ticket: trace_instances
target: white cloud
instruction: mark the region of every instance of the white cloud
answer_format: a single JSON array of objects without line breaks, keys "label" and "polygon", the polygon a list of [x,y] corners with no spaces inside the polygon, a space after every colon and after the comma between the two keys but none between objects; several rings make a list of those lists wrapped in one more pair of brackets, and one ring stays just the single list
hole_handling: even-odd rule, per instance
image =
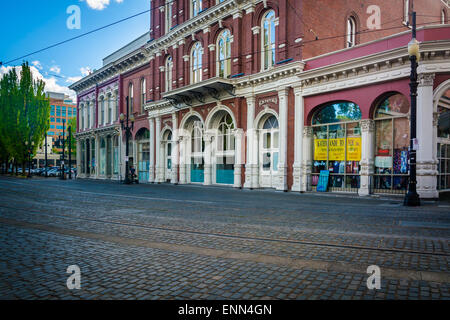
[{"label": "white cloud", "polygon": [[36,60],[34,61],[32,61],[32,65],[41,70],[43,69],[42,65],[41,65],[40,61]]},{"label": "white cloud", "polygon": [[[45,78],[36,67],[30,65],[30,69],[32,73],[33,79],[39,79],[45,81],[45,91],[49,91],[67,94],[76,102],[76,96],[75,92],[67,87],[57,84],[57,80],[55,77]],[[1,65],[0,72],[0,76],[8,72],[14,67],[9,66],[7,67]],[[16,66],[16,72],[20,78],[21,66]]]},{"label": "white cloud", "polygon": [[[106,8],[110,3],[110,0],[85,0],[86,1],[89,7],[95,10],[102,10]],[[122,1],[124,0],[115,0],[115,2],[120,3],[124,2]],[[83,0],[81,0],[79,1],[85,1]]]},{"label": "white cloud", "polygon": [[83,67],[79,69],[81,70],[80,71],[83,77],[86,76],[87,76],[92,73],[92,71],[90,67]]},{"label": "white cloud", "polygon": [[80,76],[76,76],[74,77],[67,77],[66,82],[67,83],[73,83],[78,81],[82,79],[82,77]]},{"label": "white cloud", "polygon": [[59,68],[61,67],[59,67],[55,65],[56,66],[52,66],[50,69],[50,71],[56,73],[56,74],[60,74],[61,69]]}]

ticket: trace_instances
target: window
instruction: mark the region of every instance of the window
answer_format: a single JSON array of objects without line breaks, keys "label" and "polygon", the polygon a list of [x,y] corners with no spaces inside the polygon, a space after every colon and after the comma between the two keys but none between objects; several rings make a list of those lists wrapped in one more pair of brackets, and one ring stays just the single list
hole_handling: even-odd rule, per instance
[{"label": "window", "polygon": [[119,111],[118,94],[118,90],[116,90],[114,94],[115,113],[114,121],[115,120],[117,120],[119,116]]},{"label": "window", "polygon": [[332,102],[325,105],[318,110],[313,116],[312,123],[314,139],[313,144],[312,185],[317,186],[321,170],[328,170],[330,174],[329,181],[329,186],[331,191],[355,191],[359,188],[360,180],[359,176],[361,155],[361,133],[360,122],[362,115],[359,106],[351,102]]},{"label": "window", "polygon": [[50,114],[52,116],[56,115],[55,114],[55,111],[51,111]]},{"label": "window", "polygon": [[87,128],[90,128],[91,126],[91,107],[90,103],[87,107]]},{"label": "window", "polygon": [[170,30],[172,26],[172,4],[173,0],[166,0],[165,7],[165,31],[167,34]]},{"label": "window", "polygon": [[261,149],[262,169],[263,173],[271,174],[278,171],[279,145],[279,125],[278,121],[276,117],[272,115],[265,121],[261,130]]},{"label": "window", "polygon": [[131,83],[129,84],[128,93],[128,98],[129,106],[131,113],[133,110],[133,84]]},{"label": "window", "polygon": [[143,115],[144,111],[144,107],[146,100],[146,82],[145,78],[142,78],[140,83],[141,87],[140,86],[141,94],[141,110],[140,110]]},{"label": "window", "polygon": [[57,116],[61,116],[61,108],[62,107],[58,106],[56,108],[56,114]]},{"label": "window", "polygon": [[202,49],[203,51],[201,44],[198,42],[194,44],[194,45],[191,52],[191,83],[197,83],[201,81],[202,79]]},{"label": "window", "polygon": [[229,30],[223,30],[219,36],[217,42],[217,76],[226,78],[226,77],[230,76],[231,72],[231,39]]},{"label": "window", "polygon": [[79,112],[81,116],[79,122],[80,120],[79,126],[82,131],[84,128],[84,106],[82,106],[84,105],[80,106],[80,108]]},{"label": "window", "polygon": [[101,97],[100,104],[100,110],[101,110],[100,112],[101,116],[100,120],[100,124],[103,125],[105,124],[105,102],[103,97]]},{"label": "window", "polygon": [[446,24],[447,20],[446,16],[446,12],[444,8],[442,11],[441,9],[441,24]]},{"label": "window", "polygon": [[404,20],[405,24],[409,25],[409,0],[404,0]]},{"label": "window", "polygon": [[382,101],[375,111],[375,128],[376,132],[375,151],[375,169],[374,186],[375,192],[403,193],[407,190],[408,175],[409,147],[410,143],[409,134],[409,122],[408,118],[409,110],[409,102],[407,98],[400,94],[393,94]]},{"label": "window", "polygon": [[50,125],[50,127],[51,129],[55,129],[55,125]]},{"label": "window", "polygon": [[173,60],[171,56],[170,56],[168,57],[167,57],[165,65],[165,81],[166,79],[165,87],[167,92],[172,90],[173,64]]},{"label": "window", "polygon": [[113,102],[111,98],[112,98],[111,95],[112,94],[108,94],[107,99],[108,111],[107,116],[108,114],[107,119],[107,123],[112,123],[112,104]]},{"label": "window", "polygon": [[62,109],[62,116],[65,117],[66,117],[66,107],[63,106]]},{"label": "window", "polygon": [[201,12],[202,8],[202,0],[192,0],[191,5],[191,17],[195,17],[196,16]]},{"label": "window", "polygon": [[275,13],[272,9],[263,16],[262,23],[262,50],[263,70],[266,70],[270,68],[275,65],[275,22]]},{"label": "window", "polygon": [[354,17],[349,17],[347,21],[347,49],[356,45],[356,21]]},{"label": "window", "polygon": [[223,115],[219,123],[217,134],[216,143],[215,158],[216,166],[216,183],[225,184],[234,184],[234,174],[235,152],[235,137],[233,132],[234,128],[233,120],[230,114],[226,113],[227,114]]}]

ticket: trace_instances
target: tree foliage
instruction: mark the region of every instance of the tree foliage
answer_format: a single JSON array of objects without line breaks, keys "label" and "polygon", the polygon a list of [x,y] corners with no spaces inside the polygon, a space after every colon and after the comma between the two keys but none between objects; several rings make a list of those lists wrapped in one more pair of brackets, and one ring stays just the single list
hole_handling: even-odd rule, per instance
[{"label": "tree foliage", "polygon": [[28,62],[22,64],[20,71],[20,76],[16,73],[16,68],[11,69],[8,73],[4,74],[0,82],[0,158],[4,161],[8,161],[12,159],[17,163],[24,165],[28,158],[30,150],[33,157],[44,138],[45,132],[49,129],[50,103],[44,92],[45,84],[41,79],[34,80]]}]

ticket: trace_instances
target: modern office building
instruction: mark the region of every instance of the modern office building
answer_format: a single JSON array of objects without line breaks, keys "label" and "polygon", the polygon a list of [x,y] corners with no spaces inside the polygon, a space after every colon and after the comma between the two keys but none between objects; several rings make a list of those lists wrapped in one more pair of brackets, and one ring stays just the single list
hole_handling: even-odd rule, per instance
[{"label": "modern office building", "polygon": [[[417,162],[418,192],[422,198],[437,198],[440,191],[450,190],[449,171],[450,134],[448,128],[448,94],[450,87],[450,28],[448,24],[449,0],[375,0],[370,2],[359,0],[338,1],[248,0],[183,0],[175,1],[153,0],[151,4],[151,26],[148,32],[103,60],[103,67],[72,85],[78,96],[78,177],[105,179],[123,179],[126,160],[136,168],[141,182],[214,184],[248,188],[271,188],[284,191],[315,192],[321,170],[329,171],[329,192],[353,192],[363,195],[374,193],[404,193],[407,188],[410,104],[409,86],[410,64],[407,47],[411,37],[411,11],[416,10],[421,54],[419,69],[417,133],[418,141]],[[129,157],[125,157],[125,135],[120,126],[119,114],[128,113],[135,119],[129,146]]]}]

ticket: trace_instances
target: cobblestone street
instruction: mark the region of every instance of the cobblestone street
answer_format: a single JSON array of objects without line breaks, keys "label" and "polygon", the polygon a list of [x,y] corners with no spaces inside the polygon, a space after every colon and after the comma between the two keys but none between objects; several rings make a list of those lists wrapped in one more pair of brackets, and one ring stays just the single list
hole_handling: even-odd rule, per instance
[{"label": "cobblestone street", "polygon": [[[281,193],[273,191],[237,190],[231,188],[160,184],[127,186],[112,182],[81,180],[63,181],[55,179],[34,178],[30,180],[0,177],[0,239],[1,245],[0,266],[0,299],[450,299],[450,206],[448,202],[426,202],[419,208],[403,208],[401,198],[381,199],[350,195]],[[368,265],[378,265],[381,270],[381,290],[369,290],[366,286]],[[81,270],[81,290],[69,290],[66,285],[68,265],[78,265]]]}]

